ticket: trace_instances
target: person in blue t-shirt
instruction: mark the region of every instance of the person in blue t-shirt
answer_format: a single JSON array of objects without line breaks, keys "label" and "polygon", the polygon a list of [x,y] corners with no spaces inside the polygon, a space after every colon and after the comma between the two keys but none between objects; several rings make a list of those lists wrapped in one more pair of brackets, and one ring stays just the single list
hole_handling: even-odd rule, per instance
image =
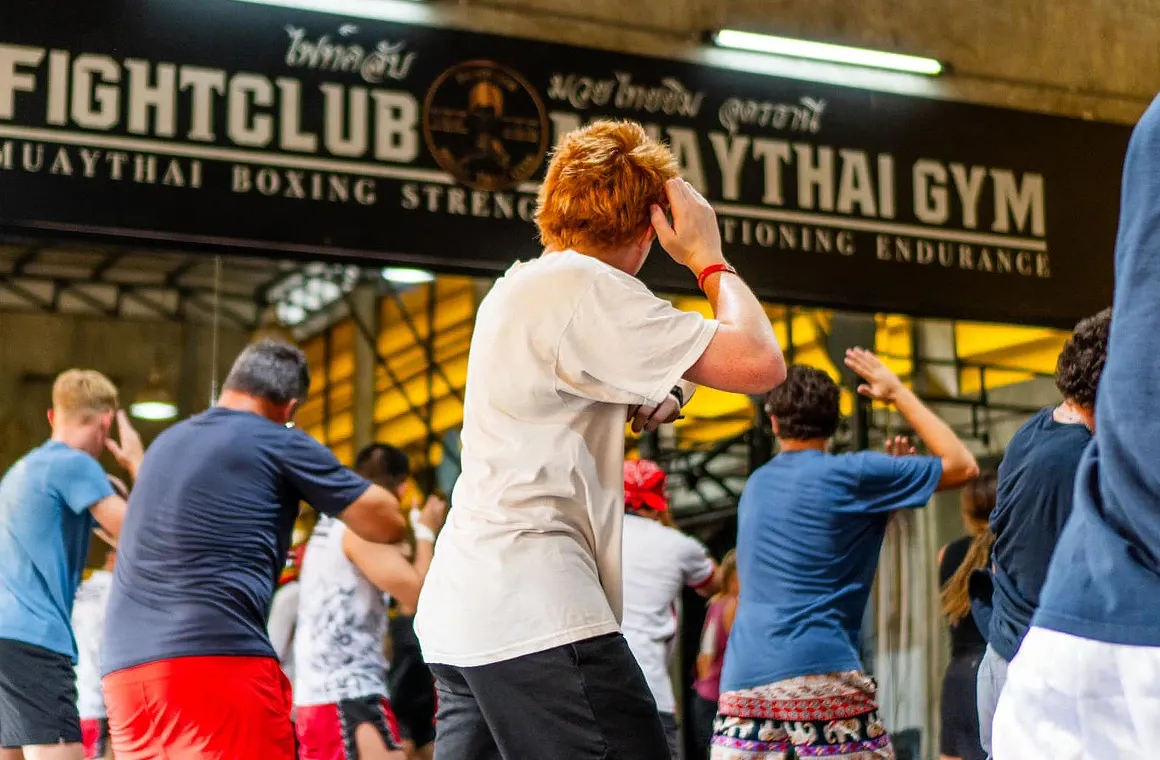
[{"label": "person in blue t-shirt", "polygon": [[1064,401],[1035,415],[1011,438],[1000,466],[995,508],[989,522],[995,541],[992,551],[993,594],[987,649],[979,666],[976,693],[980,740],[983,750],[990,755],[992,718],[1004,684],[1008,663],[1013,659],[1031,624],[1055,545],[1072,510],[1075,476],[1079,463],[1095,428],[1095,395],[1106,359],[1111,309],[1079,322],[1058,358],[1055,380]]},{"label": "person in blue t-shirt", "polygon": [[102,679],[114,754],[138,757],[292,760],[295,750],[290,689],[266,630],[276,584],[286,560],[300,501],[343,521],[353,532],[372,542],[394,543],[402,537],[405,525],[396,497],[344,467],[329,450],[289,422],[309,389],[310,375],[304,354],[293,346],[264,339],[247,347],[235,361],[216,407],[169,428],[155,440],[144,457],[131,497],[108,603],[102,662]]},{"label": "person in blue t-shirt", "polygon": [[[54,382],[49,420],[53,437],[15,463],[0,482],[0,757],[20,757],[22,747],[35,750],[35,757],[45,760],[82,760],[82,734],[76,700],[76,677],[74,669],[78,652],[70,619],[94,529],[100,528],[115,542],[126,514],[126,501],[117,494],[97,459],[108,447],[133,476],[142,457],[140,440],[123,412],[117,412],[117,391],[113,384],[97,371],[72,369],[61,374]],[[115,419],[119,423],[120,446],[108,435]]]},{"label": "person in blue t-shirt", "polygon": [[1096,400],[1096,431],[1078,466],[1072,511],[1055,547],[1035,615],[1009,670],[993,723],[992,743],[995,760],[1080,760],[1084,758],[1153,758],[1160,748],[1160,96],[1149,107],[1132,133],[1124,163],[1119,228],[1116,242],[1113,311],[1107,355]]},{"label": "person in blue t-shirt", "polygon": [[785,382],[769,393],[767,403],[780,453],[750,477],[740,501],[737,558],[741,594],[725,658],[712,753],[713,759],[780,760],[793,756],[794,747],[810,745],[810,754],[832,757],[894,758],[890,740],[878,715],[875,683],[864,672],[858,656],[860,631],[888,520],[895,510],[923,507],[937,490],[958,488],[979,474],[975,458],[955,433],[920,401],[875,355],[860,348],[847,351],[846,364],[866,381],[857,390],[869,399],[894,404],[934,456],[896,456],[872,452],[832,455],[826,451],[840,420],[840,391],[832,379],[821,370],[793,365]]}]

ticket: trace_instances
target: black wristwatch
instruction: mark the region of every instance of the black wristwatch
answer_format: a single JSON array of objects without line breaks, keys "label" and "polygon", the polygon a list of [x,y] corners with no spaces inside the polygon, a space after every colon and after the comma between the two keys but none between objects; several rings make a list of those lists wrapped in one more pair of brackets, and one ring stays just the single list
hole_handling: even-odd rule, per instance
[{"label": "black wristwatch", "polygon": [[674,396],[678,402],[678,407],[683,408],[685,401],[682,389],[679,385],[675,385],[670,391],[670,395]]}]

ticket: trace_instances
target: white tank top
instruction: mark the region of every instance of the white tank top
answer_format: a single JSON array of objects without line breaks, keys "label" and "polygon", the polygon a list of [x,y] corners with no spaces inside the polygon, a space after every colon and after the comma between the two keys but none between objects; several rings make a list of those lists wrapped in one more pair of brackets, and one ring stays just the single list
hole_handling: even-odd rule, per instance
[{"label": "white tank top", "polygon": [[296,706],[331,704],[344,700],[386,695],[386,659],[383,651],[388,622],[387,606],[389,600],[343,553],[342,541],[347,528],[341,521],[322,515],[306,547],[300,578],[300,597],[294,648],[295,669],[294,702]]}]

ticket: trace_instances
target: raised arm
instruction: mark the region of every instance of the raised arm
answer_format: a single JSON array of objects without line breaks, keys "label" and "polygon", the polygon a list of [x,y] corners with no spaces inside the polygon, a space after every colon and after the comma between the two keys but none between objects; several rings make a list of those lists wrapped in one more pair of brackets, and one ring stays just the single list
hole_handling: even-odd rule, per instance
[{"label": "raised arm", "polygon": [[921,402],[880,359],[871,352],[860,348],[847,350],[845,362],[848,367],[859,374],[866,382],[857,389],[860,394],[875,400],[893,404],[934,456],[942,460],[942,472],[938,485],[938,491],[958,488],[978,476],[979,468],[975,457],[948,425]]},{"label": "raised arm", "polygon": [[761,304],[739,275],[726,267],[716,215],[707,200],[683,179],[673,179],[665,185],[673,220],[671,226],[661,207],[652,208],[652,223],[660,243],[676,262],[685,266],[698,278],[711,267],[716,272],[705,276],[703,286],[719,327],[701,357],[685,374],[685,379],[694,383],[732,392],[751,394],[763,394],[784,380],[786,373],[785,361],[769,320]]},{"label": "raised arm", "polygon": [[414,564],[409,563],[397,546],[390,546],[365,540],[349,530],[343,535],[343,550],[349,560],[380,590],[391,595],[403,608],[404,613],[411,614],[416,606],[421,588],[432,559],[435,537],[446,516],[446,503],[435,497],[430,497],[427,502],[416,525],[416,548]]},{"label": "raised arm", "polygon": [[366,542],[377,544],[393,544],[402,540],[406,534],[406,525],[396,497],[389,491],[377,485],[372,484],[356,500],[340,512],[338,517],[350,530],[348,534],[353,533]]}]

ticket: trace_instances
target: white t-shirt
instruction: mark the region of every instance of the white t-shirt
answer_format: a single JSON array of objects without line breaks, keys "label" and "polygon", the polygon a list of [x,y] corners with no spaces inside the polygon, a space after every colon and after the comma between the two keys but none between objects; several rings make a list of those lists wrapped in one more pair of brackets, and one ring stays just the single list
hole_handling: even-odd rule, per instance
[{"label": "white t-shirt", "polygon": [[298,614],[300,595],[300,581],[294,580],[284,585],[275,592],[267,625],[267,631],[272,645],[279,660],[282,669],[288,680],[293,683],[295,678],[294,657],[294,634]]},{"label": "white t-shirt", "polygon": [[685,372],[702,356],[718,325],[696,313],[682,312],[651,293],[640,281],[589,256],[562,251],[514,265],[495,285],[479,307],[469,358],[462,439],[462,472],[420,596],[415,626],[426,661],[468,667],[503,661],[618,630],[622,605],[621,540],[625,422],[629,405],[662,403]]},{"label": "white t-shirt", "polygon": [[109,571],[96,570],[78,588],[72,615],[72,624],[77,645],[78,657],[76,667],[79,717],[83,719],[101,719],[107,717],[101,685],[100,653],[102,645],[105,615],[112,575]]},{"label": "white t-shirt", "polygon": [[307,545],[301,570],[299,612],[294,641],[295,661],[294,704],[300,706],[332,704],[345,700],[387,695],[384,644],[387,631],[389,599],[344,555],[342,540],[347,528],[341,521],[322,515]]},{"label": "white t-shirt", "polygon": [[645,676],[660,713],[675,713],[675,703],[669,668],[674,638],[678,627],[677,602],[684,587],[704,584],[712,578],[715,566],[705,547],[694,538],[650,519],[630,514],[625,517],[623,532],[624,562],[624,600],[623,633]]}]

